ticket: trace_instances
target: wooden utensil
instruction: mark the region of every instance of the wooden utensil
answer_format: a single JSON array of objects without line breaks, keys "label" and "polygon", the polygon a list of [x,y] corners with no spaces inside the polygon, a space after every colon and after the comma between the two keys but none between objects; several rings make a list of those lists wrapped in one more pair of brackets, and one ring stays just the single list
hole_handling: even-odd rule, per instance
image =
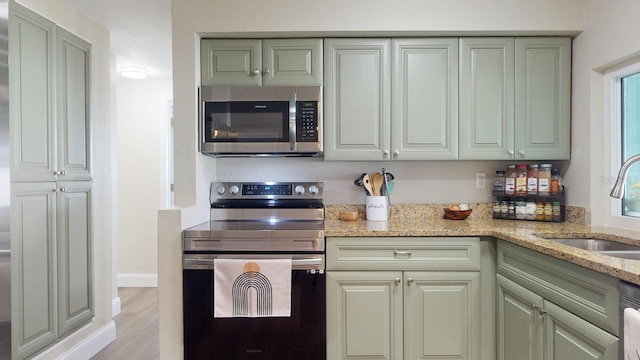
[{"label": "wooden utensil", "polygon": [[365,187],[366,195],[368,196],[373,195],[373,190],[370,178],[368,174],[365,174],[362,178],[362,182],[364,189]]},{"label": "wooden utensil", "polygon": [[383,177],[381,173],[376,172],[369,175],[372,183],[373,195],[376,196],[380,196],[380,191],[383,185]]}]

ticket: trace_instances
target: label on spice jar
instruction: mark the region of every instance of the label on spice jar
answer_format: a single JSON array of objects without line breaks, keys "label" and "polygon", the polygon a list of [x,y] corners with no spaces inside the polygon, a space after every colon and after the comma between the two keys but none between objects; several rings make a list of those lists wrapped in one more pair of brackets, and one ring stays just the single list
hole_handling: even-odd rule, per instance
[{"label": "label on spice jar", "polygon": [[515,190],[516,194],[526,194],[527,192],[527,178],[525,177],[520,177],[516,178]]},{"label": "label on spice jar", "polygon": [[550,190],[550,179],[548,178],[540,178],[538,182],[538,189],[539,193],[546,193],[548,194]]}]

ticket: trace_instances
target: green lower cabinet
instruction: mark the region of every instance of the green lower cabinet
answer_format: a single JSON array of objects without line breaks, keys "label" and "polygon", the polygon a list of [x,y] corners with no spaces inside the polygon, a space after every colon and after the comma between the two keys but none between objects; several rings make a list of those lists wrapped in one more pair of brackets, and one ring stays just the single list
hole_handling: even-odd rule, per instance
[{"label": "green lower cabinet", "polygon": [[480,317],[479,305],[480,291],[480,272],[394,271],[327,271],[327,359],[335,360],[350,359],[388,359],[392,360],[445,359],[479,359]]},{"label": "green lower cabinet", "polygon": [[498,344],[498,360],[590,360],[594,359],[609,360],[618,360],[618,338],[570,312],[560,307],[518,284],[497,274],[498,296],[497,338]]}]

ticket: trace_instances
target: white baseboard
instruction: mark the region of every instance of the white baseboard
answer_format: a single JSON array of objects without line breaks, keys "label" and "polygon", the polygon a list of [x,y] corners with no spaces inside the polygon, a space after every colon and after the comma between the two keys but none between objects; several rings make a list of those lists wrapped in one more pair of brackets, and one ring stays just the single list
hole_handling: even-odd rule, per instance
[{"label": "white baseboard", "polygon": [[158,277],[157,273],[118,273],[118,287],[158,287]]},{"label": "white baseboard", "polygon": [[[102,328],[81,341],[81,342],[74,346],[55,358],[57,360],[83,360],[90,359],[99,352],[116,339],[116,325],[113,320]],[[56,348],[64,345],[71,338],[66,338],[59,342],[55,346],[33,358],[33,360],[43,360],[51,358],[48,355]],[[92,326],[90,323],[86,327]]]},{"label": "white baseboard", "polygon": [[120,297],[117,297],[112,300],[112,318],[119,314],[121,311],[121,301]]}]

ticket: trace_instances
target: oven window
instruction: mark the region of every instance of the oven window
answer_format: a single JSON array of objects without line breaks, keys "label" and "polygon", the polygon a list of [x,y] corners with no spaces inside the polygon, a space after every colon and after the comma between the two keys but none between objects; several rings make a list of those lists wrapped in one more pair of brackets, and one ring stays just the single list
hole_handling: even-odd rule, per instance
[{"label": "oven window", "polygon": [[240,359],[257,360],[326,360],[325,309],[325,290],[326,284],[325,275],[308,273],[303,270],[292,271],[292,282],[291,317],[241,318],[213,318],[213,270],[183,270],[183,287],[184,359],[195,360],[236,360]]},{"label": "oven window", "polygon": [[288,121],[289,113],[288,102],[206,102],[205,107],[205,142],[289,142]]}]

